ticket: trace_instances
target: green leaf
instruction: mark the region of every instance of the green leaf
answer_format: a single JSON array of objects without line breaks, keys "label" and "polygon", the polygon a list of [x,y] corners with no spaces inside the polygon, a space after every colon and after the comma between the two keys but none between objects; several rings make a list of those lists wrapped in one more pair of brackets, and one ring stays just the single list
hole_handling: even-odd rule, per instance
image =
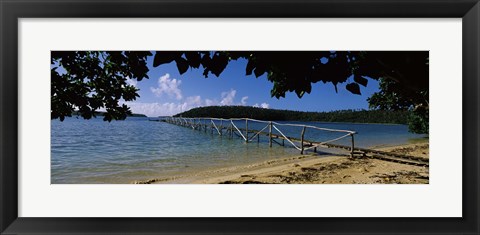
[{"label": "green leaf", "polygon": [[295,92],[299,98],[302,98],[305,93],[305,91],[301,90],[295,90]]},{"label": "green leaf", "polygon": [[251,58],[250,61],[249,59],[246,67],[246,74],[247,76],[252,74],[254,67],[255,69],[254,62],[252,60]]},{"label": "green leaf", "polygon": [[312,87],[310,82],[308,82],[305,86],[305,92],[309,94],[311,93],[311,89]]},{"label": "green leaf", "polygon": [[358,84],[356,83],[349,83],[351,84],[347,84],[346,87],[347,90],[354,94],[361,95],[360,88]]},{"label": "green leaf", "polygon": [[160,65],[170,63],[175,60],[183,54],[184,53],[180,52],[157,51],[154,58],[153,66],[156,67]]},{"label": "green leaf", "polygon": [[176,62],[177,68],[180,74],[180,75],[185,73],[188,69],[189,67],[188,63],[184,58],[180,57],[175,60]]},{"label": "green leaf", "polygon": [[367,86],[368,82],[368,80],[362,76],[358,75],[355,74],[354,77],[354,81],[359,84],[365,87]]},{"label": "green leaf", "polygon": [[196,52],[185,52],[185,56],[190,66],[194,68],[199,68],[199,67],[201,63],[201,57],[200,53]]},{"label": "green leaf", "polygon": [[211,62],[212,62],[209,66],[210,71],[216,76],[219,77],[220,75],[224,70],[228,64],[229,60],[227,56],[224,54],[218,54],[218,53],[214,55]]},{"label": "green leaf", "polygon": [[264,74],[266,72],[266,68],[264,66],[258,65],[257,66],[254,71],[254,73],[257,78]]}]

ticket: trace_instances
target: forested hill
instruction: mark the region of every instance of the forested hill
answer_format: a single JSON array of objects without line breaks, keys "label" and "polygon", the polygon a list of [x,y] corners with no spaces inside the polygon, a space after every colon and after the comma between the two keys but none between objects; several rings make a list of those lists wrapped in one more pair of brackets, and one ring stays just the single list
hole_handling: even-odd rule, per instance
[{"label": "forested hill", "polygon": [[394,111],[372,110],[345,110],[326,112],[309,112],[286,110],[269,109],[245,106],[209,106],[207,107],[203,107],[195,108],[185,112],[175,115],[175,117],[202,117],[225,118],[244,118],[246,117],[254,119],[265,120],[290,121],[310,121],[333,122],[371,123],[382,123],[405,124],[407,123],[408,115],[408,111]]}]

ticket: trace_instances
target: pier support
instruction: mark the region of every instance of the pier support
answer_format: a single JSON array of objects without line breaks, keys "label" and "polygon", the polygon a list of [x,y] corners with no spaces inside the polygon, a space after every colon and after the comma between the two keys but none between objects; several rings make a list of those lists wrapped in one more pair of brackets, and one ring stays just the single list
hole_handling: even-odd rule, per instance
[{"label": "pier support", "polygon": [[[201,132],[203,127],[205,133],[207,133],[209,126],[212,137],[215,128],[220,136],[221,136],[225,133],[233,140],[234,134],[244,139],[246,143],[251,142],[256,136],[258,144],[260,141],[260,136],[268,136],[269,142],[269,147],[272,147],[274,141],[282,146],[286,146],[285,143],[287,141],[303,154],[310,149],[317,153],[317,147],[331,147],[340,148],[350,152],[350,157],[354,158],[355,154],[360,154],[367,150],[361,149],[355,149],[355,141],[354,136],[357,132],[345,130],[330,129],[307,125],[282,123],[278,123],[271,121],[265,121],[246,118],[234,118],[230,119],[212,118],[197,118],[171,117],[164,120],[166,122],[190,128],[197,129]],[[317,142],[305,139],[305,133],[307,129],[344,133],[344,135],[327,141]],[[287,136],[279,128],[284,126],[301,127],[301,136],[296,138]],[[351,146],[345,145],[331,144],[331,142],[350,137],[351,139]],[[256,130],[255,128],[249,127],[249,121],[255,123],[257,122],[263,125],[268,124],[260,130]],[[234,121],[238,121],[245,120],[245,128],[238,128],[234,123]],[[229,122],[228,126],[224,126],[224,121]],[[249,132],[253,133],[252,139],[248,138],[250,137]],[[275,128],[276,134],[272,133]],[[275,139],[281,139],[281,142]],[[268,132],[264,130],[268,128]]]},{"label": "pier support", "polygon": [[304,126],[301,133],[301,154],[304,154],[304,135],[306,128],[305,126]]},{"label": "pier support", "polygon": [[351,144],[352,142],[351,149],[351,158],[355,157],[354,156],[354,135],[352,134],[350,134],[351,138]]},{"label": "pier support", "polygon": [[246,134],[245,136],[246,136],[245,142],[249,143],[248,142],[249,137],[248,133],[249,135],[248,130],[248,119],[245,120],[246,124],[246,132],[245,130]]},{"label": "pier support", "polygon": [[269,125],[269,147],[272,147],[272,123],[270,120]]},{"label": "pier support", "polygon": [[219,131],[220,132],[220,136],[224,135],[223,134],[223,120],[221,120]]}]

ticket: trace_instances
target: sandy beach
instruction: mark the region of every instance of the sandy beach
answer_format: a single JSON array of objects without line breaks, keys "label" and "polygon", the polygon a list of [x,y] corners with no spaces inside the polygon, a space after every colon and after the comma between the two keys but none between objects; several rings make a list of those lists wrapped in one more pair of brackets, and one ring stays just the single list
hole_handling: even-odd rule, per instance
[{"label": "sandy beach", "polygon": [[[410,165],[365,157],[355,158],[339,155],[319,155],[313,154],[300,155],[261,162],[253,164],[222,168],[218,169],[198,172],[185,175],[173,176],[169,178],[152,179],[144,181],[137,181],[133,183],[148,184],[257,184],[429,184],[429,168],[425,166]],[[428,142],[390,147],[375,148],[377,150],[407,155],[429,159],[429,147]]]}]

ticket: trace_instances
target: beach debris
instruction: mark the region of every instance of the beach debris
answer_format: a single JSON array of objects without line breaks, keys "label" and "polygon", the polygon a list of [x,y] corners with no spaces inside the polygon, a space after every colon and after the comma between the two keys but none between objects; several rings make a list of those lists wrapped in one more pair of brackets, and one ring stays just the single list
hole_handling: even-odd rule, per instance
[{"label": "beach debris", "polygon": [[243,181],[237,181],[229,180],[227,181],[221,182],[218,184],[267,184],[264,182],[249,180],[245,181],[241,182]]},{"label": "beach debris", "polygon": [[399,172],[393,172],[393,174],[379,174],[372,176],[369,177],[372,178],[377,178],[379,179],[375,182],[378,183],[383,183],[402,184],[406,183],[410,184],[413,183],[426,184],[428,183],[429,177],[427,176],[421,175],[417,172],[413,171],[401,171]]}]

